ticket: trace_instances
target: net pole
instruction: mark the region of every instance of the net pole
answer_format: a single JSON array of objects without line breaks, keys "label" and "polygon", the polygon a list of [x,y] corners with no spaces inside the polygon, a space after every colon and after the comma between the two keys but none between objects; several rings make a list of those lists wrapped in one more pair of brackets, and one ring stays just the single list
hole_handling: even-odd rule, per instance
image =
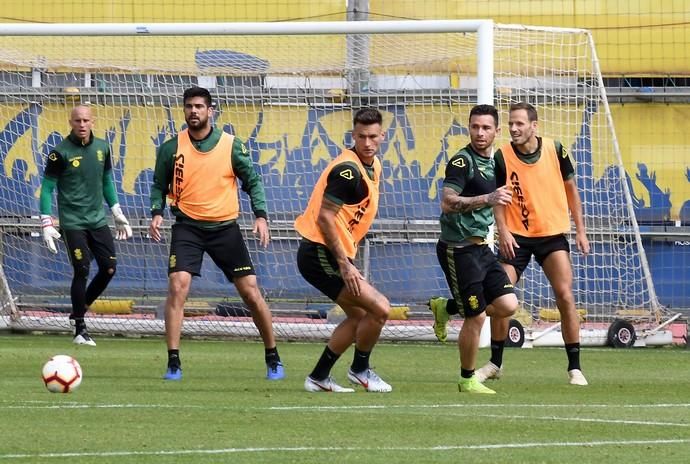
[{"label": "net pole", "polygon": [[147,24],[127,23],[77,23],[31,24],[0,23],[0,36],[138,36],[159,35],[163,36],[198,35],[301,35],[346,34],[434,33],[477,32],[480,28],[493,29],[493,20],[422,20],[418,21],[402,20],[400,21],[347,21],[270,23],[266,22],[246,23],[151,23]]},{"label": "net pole", "polygon": [[489,20],[482,23],[478,29],[477,60],[477,103],[494,105],[494,26],[493,21]]},{"label": "net pole", "polygon": [[613,151],[617,162],[621,185],[626,201],[626,206],[636,242],[639,252],[639,257],[644,276],[646,281],[652,308],[657,312],[661,306],[657,298],[651,272],[641,238],[637,221],[632,204],[632,197],[626,181],[626,174],[616,133],[601,73],[599,60],[591,33],[587,32],[588,43],[591,49],[594,74],[597,78],[601,100],[604,107],[607,122],[610,128],[612,136]]}]

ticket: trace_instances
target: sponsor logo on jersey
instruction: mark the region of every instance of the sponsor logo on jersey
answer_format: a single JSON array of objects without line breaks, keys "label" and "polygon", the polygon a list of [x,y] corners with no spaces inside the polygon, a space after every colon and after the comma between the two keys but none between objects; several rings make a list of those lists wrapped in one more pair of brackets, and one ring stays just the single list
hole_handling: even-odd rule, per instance
[{"label": "sponsor logo on jersey", "polygon": [[58,157],[56,153],[55,152],[51,152],[48,157],[50,161],[56,161]]},{"label": "sponsor logo on jersey", "polygon": [[77,159],[72,160],[72,163],[71,163],[74,168],[76,168],[80,166],[80,161]]},{"label": "sponsor logo on jersey", "polygon": [[364,203],[360,204],[352,219],[348,223],[348,231],[351,233],[356,225],[360,223],[362,218],[366,212],[370,204],[370,200],[368,197]]},{"label": "sponsor logo on jersey", "polygon": [[520,209],[522,218],[521,221],[525,229],[525,230],[529,230],[529,218],[530,212],[526,205],[526,199],[523,191],[521,188],[519,177],[516,171],[510,174],[510,181],[514,196],[516,197],[518,205]]},{"label": "sponsor logo on jersey", "polygon": [[459,168],[464,168],[466,165],[465,159],[462,157],[458,157],[458,158],[452,161],[451,162],[452,165]]},{"label": "sponsor logo on jersey", "polygon": [[340,176],[348,180],[352,180],[354,177],[353,172],[350,170],[352,169],[347,169],[340,172]]},{"label": "sponsor logo on jersey", "polygon": [[103,162],[104,160],[104,155],[102,150],[97,150],[96,155],[97,153],[97,158],[99,162]]},{"label": "sponsor logo on jersey", "polygon": [[172,190],[175,201],[179,201],[182,193],[183,188],[184,176],[184,168],[185,156],[182,152],[176,156],[174,160],[173,175],[173,181]]}]

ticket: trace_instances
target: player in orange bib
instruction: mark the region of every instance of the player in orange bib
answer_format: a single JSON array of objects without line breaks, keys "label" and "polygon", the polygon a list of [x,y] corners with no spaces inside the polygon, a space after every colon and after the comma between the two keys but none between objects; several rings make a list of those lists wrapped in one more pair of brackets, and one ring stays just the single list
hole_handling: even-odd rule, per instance
[{"label": "player in orange bib", "polygon": [[264,187],[246,147],[238,138],[224,132],[211,124],[214,108],[209,90],[193,86],[183,93],[184,116],[188,127],[161,145],[157,153],[153,184],[151,188],[151,221],[148,233],[157,242],[162,239],[161,229],[166,195],[171,200],[170,209],[175,218],[171,233],[168,266],[169,283],[165,309],[165,324],[168,353],[168,364],[164,379],[175,381],[182,379],[182,368],[179,349],[184,305],[191,286],[192,276],[200,276],[204,253],[209,256],[230,282],[234,284],[240,296],[251,312],[253,320],[264,343],[267,380],[279,380],[285,378],[284,368],[278,353],[272,325],[271,312],[259,289],[253,265],[238,223],[239,209],[238,186],[249,195],[255,219],[253,231],[264,248],[268,246],[269,236]]},{"label": "player in orange bib", "polygon": [[330,372],[338,358],[354,341],[355,347],[354,358],[347,375],[349,381],[371,392],[389,392],[393,389],[369,367],[369,357],[387,320],[390,309],[389,300],[366,281],[354,264],[358,243],[367,233],[377,213],[382,166],[376,155],[383,137],[381,112],[368,108],[357,111],[353,121],[354,148],[345,150],[326,167],[316,184],[304,213],[295,220],[295,228],[303,238],[298,251],[297,262],[300,273],[312,285],[338,304],[346,314],[345,318],[334,330],[320,358],[304,384],[306,391],[346,393],[355,391],[337,384]]},{"label": "player in orange bib", "polygon": [[[564,146],[557,141],[537,136],[538,118],[536,109],[528,103],[512,104],[509,113],[509,128],[511,141],[495,153],[497,185],[507,185],[512,188],[513,194],[512,202],[506,206],[496,205],[495,218],[498,231],[500,259],[512,283],[516,283],[534,255],[537,262],[542,268],[553,289],[562,323],[562,334],[568,359],[568,375],[570,385],[588,385],[580,366],[580,324],[572,291],[573,275],[569,245],[566,235],[570,230],[570,215],[574,222],[576,230],[575,242],[579,251],[585,255],[589,253],[590,247],[586,232],[581,203],[575,179],[575,171],[571,160]],[[503,344],[508,332],[508,319],[491,319],[492,359],[475,373],[482,380],[501,377]]]}]

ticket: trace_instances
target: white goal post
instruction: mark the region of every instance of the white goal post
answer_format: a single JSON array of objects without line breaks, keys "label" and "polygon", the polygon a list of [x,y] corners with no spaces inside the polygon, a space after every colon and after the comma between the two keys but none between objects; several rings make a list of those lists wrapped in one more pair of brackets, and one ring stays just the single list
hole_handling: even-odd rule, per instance
[{"label": "white goal post", "polygon": [[[299,240],[291,223],[304,208],[312,187],[328,161],[352,141],[348,131],[353,110],[372,105],[383,111],[386,138],[381,151],[385,174],[379,217],[360,250],[357,264],[394,305],[393,319],[385,327],[383,338],[432,340],[434,336],[425,302],[431,296],[449,294],[434,252],[438,231],[438,192],[446,161],[467,142],[467,114],[475,103],[495,103],[505,126],[509,104],[525,100],[538,107],[542,134],[562,141],[574,158],[593,252],[587,259],[573,253],[576,301],[586,323],[602,330],[619,317],[652,327],[669,317],[658,304],[637,225],[591,34],[587,30],[495,24],[486,20],[267,23],[31,24],[0,24],[0,128],[0,155],[6,170],[0,173],[0,255],[6,291],[1,292],[0,326],[30,330],[67,330],[71,270],[61,242],[58,256],[50,255],[41,244],[37,196],[46,155],[66,135],[68,110],[78,102],[92,105],[96,118],[95,134],[110,141],[119,200],[135,229],[134,240],[117,244],[118,271],[107,291],[87,316],[93,332],[163,334],[162,305],[166,288],[167,241],[159,245],[148,239],[148,195],[157,146],[182,128],[181,94],[191,85],[207,86],[216,100],[216,125],[244,140],[264,181],[271,220],[272,245],[265,251],[251,238],[248,201],[243,193],[241,223],[279,338],[327,338],[338,319],[338,310],[300,277],[294,261]],[[184,326],[185,334],[252,337],[258,334],[233,288],[209,261],[193,284]],[[530,266],[521,282],[520,296],[530,320],[546,319],[555,306],[550,287],[540,272]]]}]

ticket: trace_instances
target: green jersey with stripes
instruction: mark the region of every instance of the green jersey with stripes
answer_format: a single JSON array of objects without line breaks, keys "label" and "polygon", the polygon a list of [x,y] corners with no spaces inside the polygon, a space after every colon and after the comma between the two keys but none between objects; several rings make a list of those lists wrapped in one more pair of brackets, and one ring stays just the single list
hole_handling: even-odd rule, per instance
[{"label": "green jersey with stripes", "polygon": [[[496,188],[493,158],[487,158],[480,155],[468,144],[449,160],[446,169],[443,186],[454,190],[462,197],[473,197],[493,192]],[[493,210],[491,206],[487,206],[475,210],[463,213],[442,213],[440,218],[441,232],[441,240],[449,243],[460,242],[469,237],[477,237],[484,238],[488,236],[489,228],[494,222]]]}]

